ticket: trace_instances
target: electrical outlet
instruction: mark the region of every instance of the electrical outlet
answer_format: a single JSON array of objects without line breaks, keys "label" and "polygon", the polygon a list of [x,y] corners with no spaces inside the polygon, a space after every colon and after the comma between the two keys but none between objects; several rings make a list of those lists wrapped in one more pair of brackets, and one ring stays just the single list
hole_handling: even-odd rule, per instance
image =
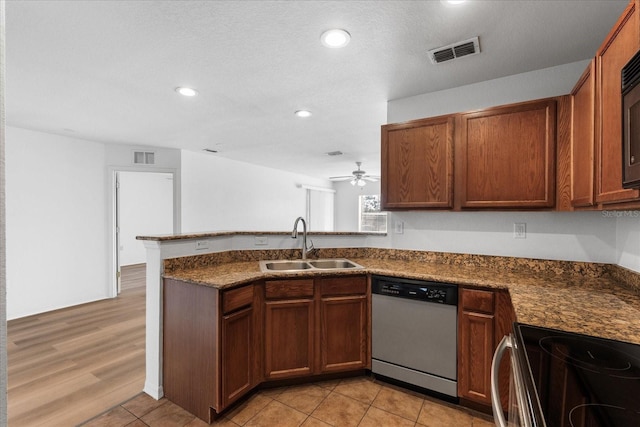
[{"label": "electrical outlet", "polygon": [[525,239],[526,237],[526,223],[514,223],[514,227],[513,236],[516,239]]},{"label": "electrical outlet", "polygon": [[205,240],[200,240],[202,241],[196,241],[196,250],[202,250],[209,249],[209,241]]},{"label": "electrical outlet", "polygon": [[268,243],[268,237],[266,236],[255,236],[254,241],[254,245],[256,246],[260,246],[267,245]]},{"label": "electrical outlet", "polygon": [[402,221],[396,221],[395,224],[395,234],[403,234],[404,232],[404,222]]}]

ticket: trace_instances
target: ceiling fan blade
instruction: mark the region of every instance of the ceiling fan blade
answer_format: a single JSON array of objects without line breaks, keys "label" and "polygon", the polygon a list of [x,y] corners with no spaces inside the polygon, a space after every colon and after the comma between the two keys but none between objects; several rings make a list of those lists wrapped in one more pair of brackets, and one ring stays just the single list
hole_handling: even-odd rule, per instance
[{"label": "ceiling fan blade", "polygon": [[352,176],[341,176],[329,177],[329,180],[336,181],[342,181],[350,179],[351,179],[355,178],[351,175]]},{"label": "ceiling fan blade", "polygon": [[381,178],[374,176],[363,176],[363,179],[372,182],[376,182]]}]

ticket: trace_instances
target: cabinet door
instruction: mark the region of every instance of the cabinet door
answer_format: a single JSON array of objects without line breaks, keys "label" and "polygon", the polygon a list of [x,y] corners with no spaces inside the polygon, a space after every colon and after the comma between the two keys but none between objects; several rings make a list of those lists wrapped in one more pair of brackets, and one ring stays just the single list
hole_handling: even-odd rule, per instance
[{"label": "cabinet door", "polygon": [[555,181],[556,101],[551,99],[488,109],[476,112],[460,115],[460,128],[456,142],[456,198],[461,208],[549,208],[555,205]]},{"label": "cabinet door", "polygon": [[597,184],[598,192],[596,200],[604,204],[636,200],[639,196],[639,190],[622,189],[622,108],[621,85],[621,69],[638,50],[639,44],[638,14],[635,3],[631,2],[601,47],[596,54],[597,70],[598,113],[597,154]]},{"label": "cabinet door", "polygon": [[266,301],[265,306],[265,374],[267,379],[275,379],[307,375],[312,373],[313,369],[314,341],[314,304],[312,299],[295,299],[297,300],[273,301]]},{"label": "cabinet door", "polygon": [[320,347],[322,372],[330,372],[363,369],[367,366],[368,332],[367,321],[368,317],[367,308],[367,295],[358,295],[357,296],[335,297],[322,298],[320,311],[321,315],[321,338]]},{"label": "cabinet door", "polygon": [[482,404],[491,405],[491,399],[490,368],[493,354],[494,342],[494,316],[490,314],[462,311],[459,324],[459,357],[458,390],[459,396]]},{"label": "cabinet door", "polygon": [[221,356],[222,398],[224,408],[243,395],[252,388],[253,354],[253,308],[249,307],[235,313],[223,316],[221,326]]},{"label": "cabinet door", "polygon": [[382,205],[384,209],[433,208],[451,208],[453,204],[453,150],[454,120],[453,115],[413,121],[407,123],[386,125],[382,127],[382,145],[381,150],[382,172],[381,181]]},{"label": "cabinet door", "polygon": [[571,205],[575,207],[584,207],[593,206],[595,202],[595,163],[594,159],[595,143],[595,116],[596,112],[595,97],[595,60],[592,60],[571,93]]}]

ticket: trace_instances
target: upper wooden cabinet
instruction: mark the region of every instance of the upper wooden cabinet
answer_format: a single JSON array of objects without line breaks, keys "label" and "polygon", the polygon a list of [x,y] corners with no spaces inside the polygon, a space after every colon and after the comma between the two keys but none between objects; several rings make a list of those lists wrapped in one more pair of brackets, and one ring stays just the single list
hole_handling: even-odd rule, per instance
[{"label": "upper wooden cabinet", "polygon": [[463,209],[492,208],[496,209],[509,208],[526,209],[553,208],[555,201],[556,99],[541,100],[493,108],[459,115],[460,126],[457,130],[456,144],[455,179],[456,205]]},{"label": "upper wooden cabinet", "polygon": [[636,2],[631,1],[613,28],[596,54],[597,102],[596,164],[597,202],[605,204],[633,201],[637,200],[640,195],[638,190],[622,189],[622,108],[621,85],[621,69],[638,50],[640,46],[640,33],[637,6]]},{"label": "upper wooden cabinet", "polygon": [[593,59],[571,92],[571,205],[575,207],[586,207],[595,205],[595,165],[594,160],[595,142],[596,90],[595,61]]},{"label": "upper wooden cabinet", "polygon": [[383,209],[449,208],[453,208],[453,156],[454,116],[444,116],[434,118],[424,119],[398,124],[382,125],[382,138],[381,153],[382,167],[381,188]]}]

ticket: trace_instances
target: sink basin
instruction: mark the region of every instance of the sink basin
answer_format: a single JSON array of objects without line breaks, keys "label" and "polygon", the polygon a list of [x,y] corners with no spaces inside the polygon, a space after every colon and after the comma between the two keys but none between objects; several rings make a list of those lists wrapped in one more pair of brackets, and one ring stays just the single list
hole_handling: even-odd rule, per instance
[{"label": "sink basin", "polygon": [[322,259],[320,260],[284,260],[260,261],[260,267],[262,272],[280,272],[284,273],[289,272],[312,271],[331,270],[362,269],[365,268],[347,259]]},{"label": "sink basin", "polygon": [[312,268],[310,264],[304,261],[290,261],[284,260],[286,261],[273,261],[265,262],[264,265],[267,270],[285,271],[298,270],[304,270]]},{"label": "sink basin", "polygon": [[348,260],[344,259],[330,259],[328,260],[324,260],[310,261],[309,263],[314,267],[320,269],[335,269],[352,268],[356,268],[360,266]]}]

